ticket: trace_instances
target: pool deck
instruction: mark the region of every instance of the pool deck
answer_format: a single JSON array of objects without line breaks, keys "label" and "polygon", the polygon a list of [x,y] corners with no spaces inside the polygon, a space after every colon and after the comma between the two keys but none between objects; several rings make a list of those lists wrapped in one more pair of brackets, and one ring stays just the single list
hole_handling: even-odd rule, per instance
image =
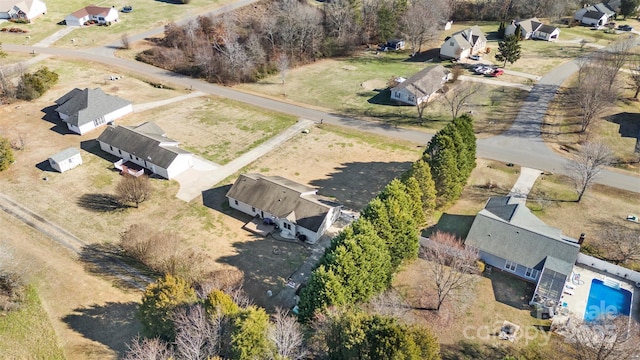
[{"label": "pool deck", "polygon": [[620,283],[620,288],[628,290],[632,293],[631,317],[638,319],[639,317],[638,311],[640,303],[640,290],[635,287],[635,284],[625,279],[582,265],[575,264],[573,268],[573,274],[580,274],[580,280],[578,284],[570,279],[567,281],[576,288],[572,290],[573,294],[563,293],[560,301],[567,304],[566,309],[580,319],[584,318],[587,303],[591,285],[593,279],[598,279],[604,281],[605,277]]}]

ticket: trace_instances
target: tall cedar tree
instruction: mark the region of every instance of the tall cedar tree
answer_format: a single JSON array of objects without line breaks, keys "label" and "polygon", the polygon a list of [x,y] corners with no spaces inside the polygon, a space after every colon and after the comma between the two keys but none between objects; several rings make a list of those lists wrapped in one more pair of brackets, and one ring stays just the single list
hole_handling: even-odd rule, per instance
[{"label": "tall cedar tree", "polygon": [[272,349],[268,337],[269,317],[263,308],[257,308],[254,305],[242,310],[234,317],[231,338],[231,358],[241,360],[250,360],[267,358],[266,354],[272,353]]},{"label": "tall cedar tree", "polygon": [[3,137],[0,137],[0,171],[3,171],[9,168],[14,161],[14,156],[12,148],[9,140]]},{"label": "tall cedar tree", "polygon": [[507,62],[512,64],[518,60],[521,56],[521,45],[517,36],[515,35],[509,35],[503,40],[498,43],[498,50],[495,56],[496,60],[504,62],[503,67],[506,67]]},{"label": "tall cedar tree", "polygon": [[403,181],[407,181],[411,177],[415,178],[420,187],[421,193],[421,203],[423,211],[427,219],[432,216],[436,206],[436,199],[437,195],[434,181],[433,180],[430,167],[424,160],[420,159],[412,164],[412,167],[404,174]]},{"label": "tall cedar tree", "polygon": [[467,167],[469,162],[467,152],[467,147],[457,127],[452,123],[450,123],[439,132],[441,136],[446,136],[452,139],[456,155],[456,163],[458,171],[458,181],[463,187],[466,183],[468,170]]},{"label": "tall cedar tree", "polygon": [[196,293],[189,283],[183,279],[170,275],[166,275],[147,287],[143,296],[142,301],[138,309],[138,317],[143,326],[145,334],[149,337],[158,337],[168,340],[172,340],[175,336],[175,330],[174,325],[171,319],[174,311],[180,307],[196,303],[197,299]]},{"label": "tall cedar tree", "polygon": [[415,177],[410,177],[404,181],[406,188],[407,193],[409,196],[409,200],[415,202],[415,205],[412,207],[414,212],[413,217],[418,227],[425,225],[427,219],[423,210],[422,199],[422,191],[418,182]]},{"label": "tall cedar tree", "polygon": [[458,173],[457,156],[453,141],[450,137],[440,134],[432,138],[432,143],[430,147],[433,151],[433,155],[427,158],[432,171],[432,175],[436,186],[438,197],[437,202],[439,207],[443,207],[458,198],[462,190],[462,186],[460,183],[460,177]]},{"label": "tall cedar tree", "polygon": [[500,21],[499,27],[497,33],[498,31],[498,38],[503,39],[505,35],[505,30],[506,28],[505,23],[503,20],[501,23]]},{"label": "tall cedar tree", "polygon": [[467,163],[465,167],[466,171],[465,176],[466,177],[465,182],[471,174],[471,171],[475,168],[476,164],[476,151],[477,147],[476,142],[476,138],[473,126],[473,118],[468,114],[463,114],[463,115],[454,119],[453,122],[454,126],[458,129],[458,132],[461,136],[466,147]]},{"label": "tall cedar tree", "polygon": [[387,242],[393,237],[393,226],[389,219],[387,207],[380,197],[373,198],[362,212],[362,218],[367,219],[372,224],[380,238]]},{"label": "tall cedar tree", "polygon": [[303,290],[300,296],[299,309],[299,318],[304,322],[310,321],[313,317],[317,310],[320,310],[332,305],[343,305],[348,303],[345,289],[339,278],[334,273],[331,269],[327,269],[325,265],[321,265],[314,270],[306,286]]}]

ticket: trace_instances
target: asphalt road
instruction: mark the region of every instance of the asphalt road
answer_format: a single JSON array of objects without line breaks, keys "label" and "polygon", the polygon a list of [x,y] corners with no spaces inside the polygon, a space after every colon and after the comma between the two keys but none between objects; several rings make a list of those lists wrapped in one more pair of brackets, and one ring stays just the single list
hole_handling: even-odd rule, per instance
[{"label": "asphalt road", "polygon": [[[29,53],[33,52],[102,63],[130,72],[134,72],[158,81],[218,96],[229,98],[256,106],[293,115],[305,119],[353,128],[359,130],[414,142],[418,145],[424,145],[431,139],[431,134],[412,129],[399,128],[388,124],[357,119],[255,95],[191,78],[139,62],[113,57],[114,44],[101,48],[78,50],[46,48],[7,44],[2,46],[5,51],[25,52]],[[553,97],[558,86],[578,69],[577,64],[572,61],[559,66],[548,73],[536,84],[525,101],[520,112],[511,128],[503,134],[478,141],[478,156],[504,162],[508,162],[555,173],[568,173],[566,168],[569,161],[550,150],[541,139],[541,124],[549,102]],[[640,178],[611,171],[604,171],[595,179],[597,183],[640,193]],[[159,28],[131,37],[131,39],[142,38],[158,32]]]}]

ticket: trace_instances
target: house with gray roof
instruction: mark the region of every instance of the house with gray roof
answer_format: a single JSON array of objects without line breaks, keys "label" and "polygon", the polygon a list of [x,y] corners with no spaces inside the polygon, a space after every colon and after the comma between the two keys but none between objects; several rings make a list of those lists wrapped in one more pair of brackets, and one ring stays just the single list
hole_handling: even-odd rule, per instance
[{"label": "house with gray roof", "polygon": [[178,147],[178,142],[167,137],[163,130],[153,122],[146,122],[134,127],[109,125],[97,139],[102,150],[118,157],[124,162],[130,162],[146,169],[153,173],[167,179],[174,178],[193,166],[193,157],[191,153]]},{"label": "house with gray roof", "polygon": [[557,305],[562,295],[565,283],[570,276],[578,255],[582,238],[578,240],[563,235],[561,230],[547,225],[539,219],[522,203],[511,197],[493,197],[488,200],[484,208],[476,216],[465,241],[465,245],[479,249],[479,256],[486,264],[510,273],[536,285],[536,289],[532,301],[553,306]]},{"label": "house with gray roof", "polygon": [[449,80],[451,75],[449,70],[439,65],[435,65],[424,69],[410,77],[391,89],[391,100],[410,105],[416,105],[430,101],[434,94],[442,90],[445,83]]},{"label": "house with gray roof", "polygon": [[478,26],[473,26],[457,32],[446,38],[440,50],[440,59],[461,59],[468,58],[469,56],[485,52],[487,40],[484,34]]},{"label": "house with gray roof", "polygon": [[589,25],[602,26],[608,23],[611,18],[615,19],[616,13],[614,9],[608,4],[602,3],[598,3],[598,4],[587,6],[577,10],[574,14],[574,19],[581,22],[584,25]]},{"label": "house with gray roof", "polygon": [[62,173],[66,171],[74,168],[82,164],[82,158],[80,152],[77,148],[70,147],[55,154],[48,158],[49,163],[52,168]]},{"label": "house with gray roof", "polygon": [[75,88],[60,98],[55,101],[57,107],[55,110],[71,131],[81,135],[86,133],[99,127],[111,123],[117,119],[133,111],[132,102],[112,95],[105,94],[100,88],[90,89],[86,88],[82,90]]},{"label": "house with gray roof", "polygon": [[273,222],[280,231],[280,236],[293,239],[297,238],[313,244],[320,238],[323,234],[339,217],[341,206],[327,198],[317,195],[317,189],[295,182],[279,176],[267,176],[254,173],[240,175],[226,195],[228,199],[230,207],[252,216]]},{"label": "house with gray roof", "polygon": [[514,35],[519,24],[522,39],[535,39],[549,41],[554,41],[558,39],[560,32],[559,28],[549,25],[544,24],[536,18],[532,18],[524,20],[513,20],[505,29],[505,35]]}]

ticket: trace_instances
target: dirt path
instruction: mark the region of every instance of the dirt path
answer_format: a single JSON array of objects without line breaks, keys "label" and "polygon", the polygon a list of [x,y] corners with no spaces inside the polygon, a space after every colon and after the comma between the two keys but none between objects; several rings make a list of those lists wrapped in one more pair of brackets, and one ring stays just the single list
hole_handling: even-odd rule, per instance
[{"label": "dirt path", "polygon": [[52,223],[41,216],[10,199],[4,195],[0,194],[0,209],[16,218],[44,235],[55,242],[85,259],[91,259],[94,266],[98,268],[104,274],[115,277],[120,281],[127,284],[133,288],[140,290],[144,290],[147,285],[153,281],[151,279],[120,260],[107,254],[99,254],[86,243],[64,229]]}]

